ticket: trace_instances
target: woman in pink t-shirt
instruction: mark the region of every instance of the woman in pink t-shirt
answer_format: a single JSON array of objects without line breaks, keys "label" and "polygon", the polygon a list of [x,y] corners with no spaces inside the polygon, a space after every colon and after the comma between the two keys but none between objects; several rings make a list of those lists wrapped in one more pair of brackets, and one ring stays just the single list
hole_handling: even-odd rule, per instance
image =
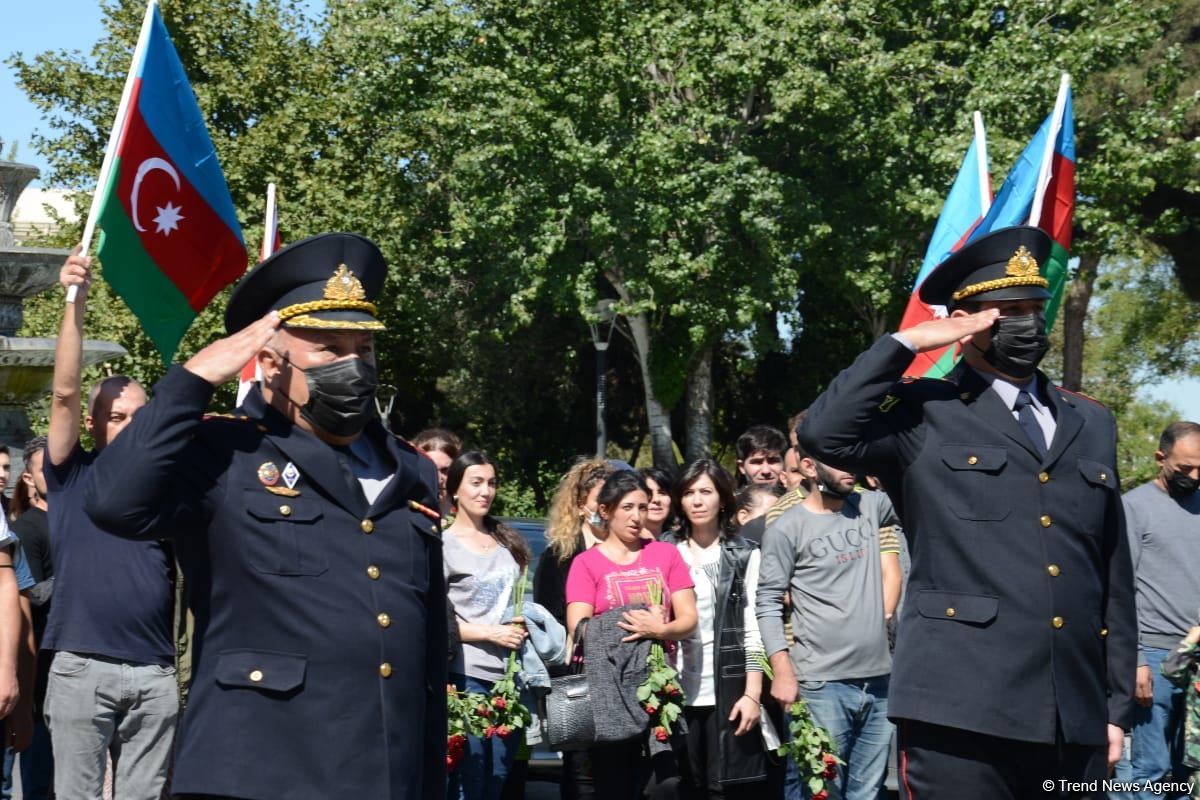
[{"label": "woman in pink t-shirt", "polygon": [[[676,546],[640,538],[646,522],[649,497],[646,485],[635,473],[626,470],[613,473],[605,482],[598,497],[599,512],[608,534],[599,544],[575,557],[568,575],[566,589],[568,631],[572,637],[581,620],[630,604],[644,604],[651,607],[624,612],[619,626],[629,633],[624,642],[646,639],[678,641],[692,636],[698,620],[692,577]],[[668,789],[669,773],[677,775],[671,753],[663,753],[652,763],[640,740],[602,745],[588,749],[597,797],[620,799],[640,797],[652,770],[656,786]],[[662,606],[650,605],[650,587],[656,583],[664,588]],[[660,793],[651,789],[651,798]]]},{"label": "woman in pink t-shirt", "polygon": [[632,471],[615,472],[607,479],[598,497],[598,507],[609,535],[593,548],[579,555],[571,565],[566,588],[568,632],[572,635],[579,621],[627,604],[650,604],[650,587],[656,583],[664,588],[662,607],[626,612],[621,627],[631,633],[627,640],[650,639],[677,641],[689,637],[696,624],[694,585],[687,567],[675,546],[641,538],[649,501],[645,483]]}]

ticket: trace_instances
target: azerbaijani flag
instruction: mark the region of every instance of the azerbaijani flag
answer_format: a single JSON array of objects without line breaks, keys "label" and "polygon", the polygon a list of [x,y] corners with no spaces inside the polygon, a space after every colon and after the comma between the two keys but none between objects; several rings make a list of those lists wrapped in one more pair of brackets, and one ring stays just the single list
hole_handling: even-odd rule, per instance
[{"label": "azerbaijani flag", "polygon": [[1042,275],[1048,279],[1051,297],[1046,306],[1047,326],[1053,326],[1066,282],[1075,198],[1075,147],[1072,103],[1069,75],[1063,74],[1055,109],[1045,120],[1008,175],[985,219],[970,238],[972,240],[990,231],[1014,225],[1035,225],[1048,233],[1053,241],[1050,258],[1041,267]]},{"label": "azerbaijani flag", "polygon": [[166,362],[170,360],[193,319],[221,289],[240,277],[246,268],[247,254],[238,220],[204,120],[154,0],[150,1],[122,101],[97,190],[99,214],[92,214],[103,231],[98,252],[104,264],[104,276],[137,317]]},{"label": "azerbaijani flag", "polygon": [[[983,220],[991,204],[992,194],[985,137],[981,114],[975,111],[974,118],[975,134],[942,209],[902,320],[900,331],[946,314],[945,307],[928,305],[919,299],[919,287],[928,275],[952,253],[961,248]],[[918,376],[941,377],[953,367],[957,354],[953,346],[945,347],[916,355],[906,374]]]}]

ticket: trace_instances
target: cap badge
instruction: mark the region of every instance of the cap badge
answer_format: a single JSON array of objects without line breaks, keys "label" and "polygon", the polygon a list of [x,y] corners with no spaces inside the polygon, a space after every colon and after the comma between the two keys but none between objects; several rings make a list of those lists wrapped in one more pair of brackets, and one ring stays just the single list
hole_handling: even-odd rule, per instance
[{"label": "cap badge", "polygon": [[1007,263],[1006,275],[1012,277],[1037,277],[1039,273],[1039,266],[1037,261],[1023,244],[1017,250]]},{"label": "cap badge", "polygon": [[360,281],[343,262],[336,270],[326,284],[324,291],[324,299],[337,301],[356,300],[360,301],[366,299],[365,292]]}]

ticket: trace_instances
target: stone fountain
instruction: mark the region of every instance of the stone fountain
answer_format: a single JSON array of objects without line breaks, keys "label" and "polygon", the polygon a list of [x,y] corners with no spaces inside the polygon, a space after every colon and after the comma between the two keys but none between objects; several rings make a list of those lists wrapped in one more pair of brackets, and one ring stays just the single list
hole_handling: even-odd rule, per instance
[{"label": "stone fountain", "polygon": [[[20,472],[21,453],[25,443],[32,435],[26,410],[28,405],[44,396],[50,389],[53,371],[55,340],[48,338],[27,338],[14,336],[23,323],[23,300],[57,286],[59,270],[69,250],[16,246],[10,217],[21,193],[39,173],[37,167],[0,160],[0,442],[9,446],[13,462],[11,488]],[[123,357],[128,351],[112,342],[85,340],[83,358],[85,366]]]}]

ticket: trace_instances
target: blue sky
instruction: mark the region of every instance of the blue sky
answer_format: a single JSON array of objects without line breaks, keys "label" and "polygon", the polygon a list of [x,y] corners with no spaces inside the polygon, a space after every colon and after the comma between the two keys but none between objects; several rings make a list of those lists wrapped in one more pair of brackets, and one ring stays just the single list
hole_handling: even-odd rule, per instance
[{"label": "blue sky", "polygon": [[[6,59],[15,51],[22,51],[28,56],[45,50],[66,48],[87,52],[102,33],[100,0],[39,0],[35,2],[6,3],[0,15],[0,60]],[[18,159],[46,169],[45,161],[35,153],[30,143],[31,134],[36,130],[47,131],[37,111],[17,87],[12,68],[0,63],[0,138],[5,141],[3,156],[7,154],[9,142],[19,141]],[[1168,401],[1178,409],[1185,418],[1200,421],[1200,378],[1169,382],[1146,389],[1146,395]],[[323,7],[322,0],[309,0],[310,8]]]}]

